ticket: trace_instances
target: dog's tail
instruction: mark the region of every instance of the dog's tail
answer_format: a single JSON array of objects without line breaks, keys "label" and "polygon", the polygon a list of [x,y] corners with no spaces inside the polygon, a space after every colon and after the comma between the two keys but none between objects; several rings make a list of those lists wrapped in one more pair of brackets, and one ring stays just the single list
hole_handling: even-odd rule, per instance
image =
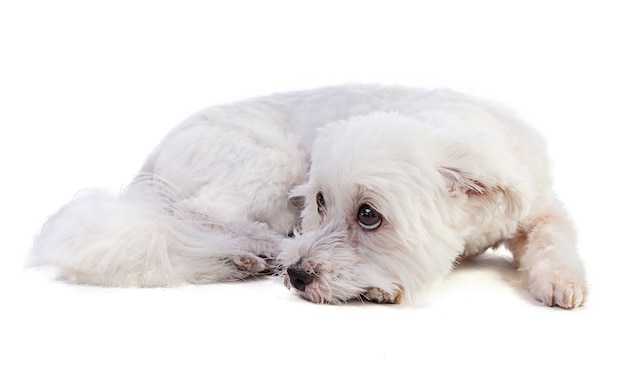
[{"label": "dog's tail", "polygon": [[[78,283],[107,286],[167,286],[183,283],[201,283],[236,280],[264,271],[265,260],[252,253],[250,242],[277,241],[273,239],[253,239],[237,230],[224,224],[215,223],[204,217],[192,214],[181,206],[181,198],[169,185],[152,177],[135,180],[119,197],[100,190],[83,191],[48,220],[35,240],[34,249],[28,262],[30,266],[49,265],[56,266],[62,279]],[[267,229],[259,229],[267,234]]]}]

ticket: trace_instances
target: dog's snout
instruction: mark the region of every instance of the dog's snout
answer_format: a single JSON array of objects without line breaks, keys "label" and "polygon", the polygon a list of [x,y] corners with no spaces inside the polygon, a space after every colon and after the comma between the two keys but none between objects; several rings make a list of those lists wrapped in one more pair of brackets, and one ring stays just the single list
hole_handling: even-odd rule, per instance
[{"label": "dog's snout", "polygon": [[314,275],[308,272],[304,269],[299,266],[295,265],[288,266],[287,272],[289,276],[290,282],[296,289],[303,292],[306,288],[306,286],[312,282],[314,278]]}]

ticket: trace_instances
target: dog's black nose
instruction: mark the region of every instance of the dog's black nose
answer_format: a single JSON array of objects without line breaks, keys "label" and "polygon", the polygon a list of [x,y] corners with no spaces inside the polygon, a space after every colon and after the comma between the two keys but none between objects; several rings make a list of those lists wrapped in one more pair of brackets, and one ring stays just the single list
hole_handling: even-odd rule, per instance
[{"label": "dog's black nose", "polygon": [[303,269],[298,266],[292,265],[288,267],[287,272],[289,276],[291,284],[298,290],[303,292],[308,284],[310,284],[313,280],[315,276]]}]

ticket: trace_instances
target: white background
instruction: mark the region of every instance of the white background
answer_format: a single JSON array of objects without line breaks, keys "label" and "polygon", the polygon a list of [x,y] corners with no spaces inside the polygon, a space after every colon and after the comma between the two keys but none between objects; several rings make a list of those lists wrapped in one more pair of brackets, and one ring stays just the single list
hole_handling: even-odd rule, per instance
[{"label": "white background", "polygon": [[[624,366],[624,247],[624,158],[626,13],[616,1],[519,1],[432,1],[319,1],[285,1],[101,1],[3,1],[0,5],[0,168],[2,175],[1,240],[0,367],[185,366],[422,366]],[[206,106],[269,93],[349,82],[397,83],[422,87],[449,87],[508,104],[547,137],[554,165],[555,187],[579,227],[579,248],[587,266],[590,289],[588,304],[571,312],[540,306],[525,293],[505,260],[483,259],[464,266],[427,291],[416,306],[385,306],[355,303],[343,306],[318,306],[301,301],[273,279],[234,284],[181,287],[176,289],[108,289],[67,285],[53,280],[47,271],[22,268],[33,237],[44,220],[83,187],[101,186],[116,190],[128,181],[163,135],[183,118]]]}]

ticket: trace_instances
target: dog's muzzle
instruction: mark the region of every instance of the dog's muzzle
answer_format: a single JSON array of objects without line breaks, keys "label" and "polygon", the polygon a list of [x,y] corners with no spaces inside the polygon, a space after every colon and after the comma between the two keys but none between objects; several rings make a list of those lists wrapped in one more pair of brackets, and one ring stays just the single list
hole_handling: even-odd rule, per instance
[{"label": "dog's muzzle", "polygon": [[314,280],[315,276],[303,268],[299,264],[295,264],[288,267],[287,272],[289,276],[290,282],[298,291],[304,292],[307,286]]}]

